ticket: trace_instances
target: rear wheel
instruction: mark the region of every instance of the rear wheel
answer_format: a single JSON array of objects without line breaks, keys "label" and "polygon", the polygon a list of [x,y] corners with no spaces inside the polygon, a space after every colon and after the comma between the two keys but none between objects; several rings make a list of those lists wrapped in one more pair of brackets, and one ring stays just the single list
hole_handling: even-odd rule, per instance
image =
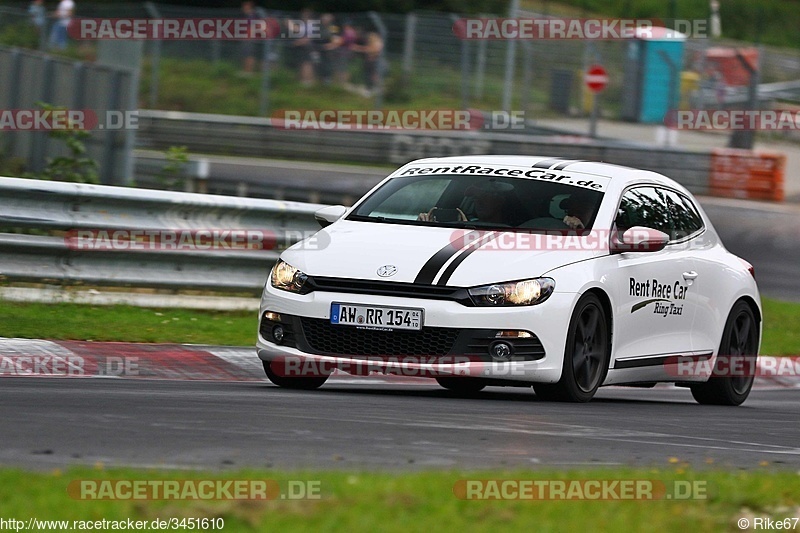
[{"label": "rear wheel", "polygon": [[[707,382],[691,386],[691,392],[696,401],[701,404],[739,406],[748,396],[753,384],[756,366],[759,337],[758,324],[751,308],[744,301],[739,301],[732,309],[726,323],[714,370],[711,377]],[[737,375],[730,375],[732,370],[738,370]]]},{"label": "rear wheel", "polygon": [[437,377],[436,380],[441,386],[447,389],[458,393],[467,394],[477,393],[478,392],[485,388],[486,384],[478,378],[452,377]]},{"label": "rear wheel", "polygon": [[610,354],[608,318],[600,300],[596,295],[590,293],[583,296],[576,306],[569,326],[561,378],[557,384],[536,384],[533,387],[536,394],[540,399],[575,402],[587,402],[593,397],[606,376]]},{"label": "rear wheel", "polygon": [[312,390],[320,387],[328,380],[329,375],[313,376],[289,376],[281,375],[272,368],[270,361],[262,361],[265,372],[269,380],[274,384],[283,388],[305,390]]}]

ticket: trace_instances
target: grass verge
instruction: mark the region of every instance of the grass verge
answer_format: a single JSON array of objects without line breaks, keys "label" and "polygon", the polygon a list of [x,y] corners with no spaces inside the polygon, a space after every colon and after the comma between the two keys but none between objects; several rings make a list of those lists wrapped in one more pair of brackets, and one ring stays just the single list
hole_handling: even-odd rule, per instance
[{"label": "grass verge", "polygon": [[[256,471],[202,473],[118,469],[108,471],[84,468],[38,474],[19,470],[0,470],[0,494],[4,518],[55,520],[146,520],[178,518],[222,518],[227,531],[291,531],[295,530],[414,531],[445,525],[449,530],[488,531],[527,528],[538,531],[735,531],[740,518],[768,517],[776,520],[800,515],[800,475],[792,472],[753,471],[745,472],[695,471],[676,464],[675,468],[555,471],[421,472],[416,473],[296,472]],[[706,499],[644,501],[610,500],[533,501],[462,500],[455,496],[454,487],[459,480],[648,480],[663,484],[670,493],[675,481],[692,483],[707,494]],[[137,501],[73,499],[66,490],[72,480],[263,480],[277,483],[277,490],[288,498],[268,501]],[[318,484],[319,499],[289,500],[290,486],[305,486],[306,481]]]},{"label": "grass verge", "polygon": [[[78,340],[205,344],[247,346],[255,342],[257,315],[253,312],[238,311],[234,312],[163,309],[150,309],[126,306],[114,306],[106,307],[66,303],[49,304],[0,301],[0,337],[38,338],[58,340]],[[761,353],[765,355],[800,355],[800,304],[764,298],[763,305],[765,318]]]}]

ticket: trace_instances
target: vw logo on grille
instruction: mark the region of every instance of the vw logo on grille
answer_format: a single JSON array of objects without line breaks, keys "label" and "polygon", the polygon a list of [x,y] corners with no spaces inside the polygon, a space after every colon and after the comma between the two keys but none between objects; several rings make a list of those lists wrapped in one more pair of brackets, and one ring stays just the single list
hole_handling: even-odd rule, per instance
[{"label": "vw logo on grille", "polygon": [[381,277],[390,277],[397,273],[397,267],[394,265],[383,265],[377,270],[377,274]]}]

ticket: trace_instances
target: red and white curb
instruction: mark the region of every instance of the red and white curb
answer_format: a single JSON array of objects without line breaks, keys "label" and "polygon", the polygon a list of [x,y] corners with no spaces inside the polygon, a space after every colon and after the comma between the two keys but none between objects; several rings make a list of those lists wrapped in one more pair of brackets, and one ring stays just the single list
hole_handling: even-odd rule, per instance
[{"label": "red and white curb", "polygon": [[[64,341],[6,338],[0,337],[0,377],[45,377],[102,378],[227,381],[262,381],[266,379],[263,368],[254,347],[236,347],[193,345],[107,342]],[[800,388],[800,369],[796,368],[798,359],[793,357],[790,365],[781,364],[782,358],[762,356],[758,359],[762,374],[773,374],[777,368],[779,375],[757,376],[755,387],[761,389]],[[432,384],[431,379],[408,376],[371,375],[368,379],[336,371],[331,377],[339,383],[368,383],[383,382],[401,384]]]},{"label": "red and white curb", "polygon": [[[0,377],[118,378],[129,379],[230,381],[266,381],[264,369],[254,347],[247,347],[109,342],[63,341],[8,338],[0,338]],[[380,375],[367,378],[370,382],[383,381],[407,384],[432,384],[429,379],[422,378]],[[336,371],[331,377],[339,383],[363,383],[365,379]]]}]

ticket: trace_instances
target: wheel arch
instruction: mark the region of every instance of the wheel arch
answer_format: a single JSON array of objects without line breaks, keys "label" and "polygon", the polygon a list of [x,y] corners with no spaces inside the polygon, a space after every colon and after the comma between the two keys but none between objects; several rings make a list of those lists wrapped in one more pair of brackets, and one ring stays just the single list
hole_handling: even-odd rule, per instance
[{"label": "wheel arch", "polygon": [[761,314],[761,310],[756,302],[752,297],[748,295],[744,295],[735,301],[733,305],[741,301],[745,302],[750,308],[754,315],[760,325],[763,319]]},{"label": "wheel arch", "polygon": [[614,328],[614,319],[613,308],[610,297],[608,295],[602,288],[594,286],[584,292],[584,294],[594,294],[600,301],[608,320],[609,367],[613,359],[612,348],[613,348]]}]

